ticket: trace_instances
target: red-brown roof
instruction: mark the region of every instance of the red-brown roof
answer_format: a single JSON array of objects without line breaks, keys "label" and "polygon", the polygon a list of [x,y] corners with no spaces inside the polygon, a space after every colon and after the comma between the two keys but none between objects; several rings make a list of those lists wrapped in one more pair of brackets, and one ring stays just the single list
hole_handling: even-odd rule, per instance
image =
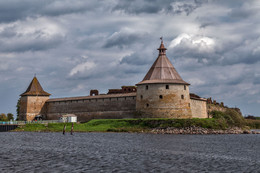
[{"label": "red-brown roof", "polygon": [[190,93],[190,99],[203,101],[207,101],[207,99],[203,98],[202,98],[199,96],[193,93]]},{"label": "red-brown roof", "polygon": [[23,96],[49,96],[52,95],[44,91],[39,82],[37,78],[35,77],[34,77],[27,89],[23,94],[20,95]]},{"label": "red-brown roof", "polygon": [[169,59],[167,58],[166,53],[166,49],[163,44],[163,41],[158,49],[159,51],[159,55],[155,62],[153,64],[148,72],[142,81],[137,84],[138,85],[142,84],[157,83],[167,83],[182,84],[189,85],[189,83],[185,82],[181,77],[173,66]]}]

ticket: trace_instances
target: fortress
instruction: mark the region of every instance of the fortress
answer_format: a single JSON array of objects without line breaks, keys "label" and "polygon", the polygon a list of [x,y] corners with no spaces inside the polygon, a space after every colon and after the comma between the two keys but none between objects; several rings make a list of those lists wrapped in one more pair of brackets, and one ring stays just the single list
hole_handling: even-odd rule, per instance
[{"label": "fortress", "polygon": [[79,121],[86,121],[97,118],[181,118],[208,118],[207,107],[207,100],[189,92],[189,83],[185,82],[178,73],[166,55],[166,50],[162,40],[159,49],[158,47],[159,55],[141,82],[137,83],[136,86],[122,86],[122,89],[110,89],[107,94],[99,94],[98,90],[91,90],[89,96],[61,98],[49,98],[51,94],[44,91],[36,77],[34,77],[28,88],[21,96],[19,120],[24,120],[31,121],[38,115],[42,115],[45,120],[56,120],[63,115],[68,114],[75,114],[78,118]]}]

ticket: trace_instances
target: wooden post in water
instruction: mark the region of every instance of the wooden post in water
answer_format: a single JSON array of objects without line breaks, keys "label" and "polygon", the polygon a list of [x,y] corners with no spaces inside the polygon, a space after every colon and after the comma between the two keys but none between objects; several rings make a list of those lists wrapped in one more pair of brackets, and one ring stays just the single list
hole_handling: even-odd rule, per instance
[{"label": "wooden post in water", "polygon": [[72,122],[71,131],[71,135],[73,135],[73,131],[74,127],[73,128],[73,124]]},{"label": "wooden post in water", "polygon": [[66,124],[64,124],[63,133],[64,136],[65,134],[66,128]]}]

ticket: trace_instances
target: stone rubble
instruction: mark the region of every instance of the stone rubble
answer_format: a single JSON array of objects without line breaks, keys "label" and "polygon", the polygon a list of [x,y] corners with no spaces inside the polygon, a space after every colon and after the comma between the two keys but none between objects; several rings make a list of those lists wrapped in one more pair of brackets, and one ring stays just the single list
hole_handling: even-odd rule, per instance
[{"label": "stone rubble", "polygon": [[209,129],[205,128],[192,126],[193,127],[177,128],[172,127],[162,128],[154,128],[151,132],[155,134],[260,134],[260,132],[247,130],[244,130],[238,127],[235,127],[224,130]]}]

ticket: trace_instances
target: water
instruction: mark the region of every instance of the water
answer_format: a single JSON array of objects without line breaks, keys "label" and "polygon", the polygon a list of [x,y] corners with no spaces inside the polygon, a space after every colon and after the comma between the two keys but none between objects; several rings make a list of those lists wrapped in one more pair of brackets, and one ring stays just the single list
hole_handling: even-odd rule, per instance
[{"label": "water", "polygon": [[260,173],[260,135],[169,135],[147,134],[123,133],[76,133],[72,136],[68,134],[64,135],[60,133],[1,132],[0,135],[0,172],[77,172],[157,172],[222,172],[256,172]]}]

